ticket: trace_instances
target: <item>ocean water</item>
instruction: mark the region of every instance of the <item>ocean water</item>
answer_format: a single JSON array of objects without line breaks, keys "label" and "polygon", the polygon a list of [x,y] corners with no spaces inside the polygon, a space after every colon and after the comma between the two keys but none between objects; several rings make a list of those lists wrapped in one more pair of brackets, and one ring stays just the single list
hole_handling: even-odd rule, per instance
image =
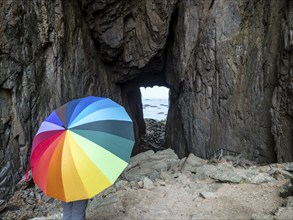
[{"label": "ocean water", "polygon": [[142,99],[143,108],[143,112],[144,118],[149,118],[159,120],[165,120],[167,116],[169,106],[168,99],[162,99],[144,98],[146,99]]}]

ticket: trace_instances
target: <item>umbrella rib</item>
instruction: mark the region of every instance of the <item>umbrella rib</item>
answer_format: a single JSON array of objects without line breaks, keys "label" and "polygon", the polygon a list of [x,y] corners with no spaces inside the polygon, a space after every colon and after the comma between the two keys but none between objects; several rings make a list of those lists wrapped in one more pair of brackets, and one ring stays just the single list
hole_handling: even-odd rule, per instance
[{"label": "umbrella rib", "polygon": [[[92,99],[90,101],[88,104],[88,99],[86,100],[81,100],[75,107],[73,111],[69,120],[69,125],[75,120],[77,116],[81,114],[86,108],[95,103],[101,101],[105,99],[103,98],[99,98],[92,96],[88,97]],[[93,99],[95,100],[92,100]],[[85,108],[82,108],[83,107]]]},{"label": "umbrella rib", "polygon": [[[33,177],[35,174],[35,172],[37,172],[39,165],[42,160],[42,159],[47,153],[48,152],[52,150],[52,148],[56,148],[57,147],[57,143],[55,142],[57,142],[62,138],[62,134],[61,134],[57,136],[53,142],[48,145],[42,154],[38,159],[35,164],[32,168],[34,169],[33,172]],[[50,157],[49,164],[46,168],[48,169],[46,171],[42,170],[42,173],[46,172],[48,174],[49,167],[52,157],[51,159]],[[47,190],[43,189],[43,187],[39,187],[46,192],[45,193],[46,195]],[[48,178],[46,175],[46,179]],[[48,186],[44,187],[47,188],[47,187]]]},{"label": "umbrella rib", "polygon": [[130,140],[133,140],[134,138],[133,130],[133,126],[132,122],[128,121],[120,120],[99,120],[101,121],[91,122],[70,128],[70,130],[86,130],[102,132],[112,134],[116,136]]},{"label": "umbrella rib", "polygon": [[[118,156],[114,154],[98,144],[75,133],[72,133],[76,142],[83,143],[84,143],[86,147],[81,149],[83,150],[83,151],[92,161],[99,169],[103,174],[106,177],[112,182],[116,180],[113,179],[117,172],[115,171],[119,170],[121,171],[116,177],[117,178],[125,167],[127,166],[127,162]],[[109,163],[111,163],[111,166],[109,166]]]},{"label": "umbrella rib", "polygon": [[[124,108],[123,107],[112,106],[105,108],[94,111],[89,114],[84,116],[84,117],[77,118],[70,124],[70,128],[78,126],[88,122],[92,122],[94,120],[107,120],[109,119],[114,120],[117,116],[116,120],[117,119],[125,121],[131,121],[126,111],[125,112],[119,111]],[[120,115],[116,115],[119,113],[120,113]]]},{"label": "umbrella rib", "polygon": [[[31,156],[33,154],[36,148],[37,148],[46,141],[50,138],[56,137],[54,138],[56,138],[64,132],[64,130],[54,130],[56,131],[51,131],[45,132],[35,136],[33,143],[32,144]],[[49,137],[42,137],[46,134],[45,133],[49,135]],[[38,140],[38,138],[41,138],[41,140]],[[38,142],[36,141],[37,139],[38,141]]]},{"label": "umbrella rib", "polygon": [[[62,152],[64,155],[64,151],[67,150],[67,156],[69,153],[72,159],[73,162],[74,160],[74,158],[72,152],[71,147],[68,147],[72,144],[70,144],[70,140],[69,142],[67,138],[68,143],[64,145],[63,152]],[[71,167],[70,169],[73,169],[77,172],[75,173],[79,176],[81,183],[82,181],[83,183],[82,178],[80,178],[80,175],[78,171],[75,163],[71,164],[75,167]],[[85,192],[88,196],[88,192],[84,186],[85,185],[82,185],[84,193]],[[64,183],[65,179],[63,174],[62,177],[62,181],[64,187]],[[66,200],[69,200],[66,197],[66,192],[65,195]],[[62,174],[63,173],[66,171],[62,170]],[[64,163],[64,158],[63,156],[63,162],[61,163]],[[65,134],[68,135],[69,135],[69,133]],[[76,182],[75,182],[76,185],[78,183]],[[73,183],[69,183],[69,184],[73,184]]]},{"label": "umbrella rib", "polygon": [[[95,171],[95,174],[97,174],[101,175],[101,177],[105,179],[107,183],[108,181],[108,186],[109,186],[111,182],[107,177],[107,176],[103,174],[103,173],[99,168],[95,166],[95,164],[83,149],[82,147],[79,147],[75,149],[75,153],[74,156],[71,150],[71,152],[73,161],[75,161],[74,165],[75,164],[77,164],[80,159],[80,158],[85,157],[87,158],[87,168],[96,170]],[[89,176],[87,173],[86,178],[81,178],[86,176],[85,175],[83,172],[83,171],[85,171],[80,168],[80,171],[76,166],[76,169],[81,181],[82,181],[84,185],[87,185],[87,179],[92,177],[94,174],[93,173]],[[80,144],[75,140],[74,136],[70,136],[72,137],[71,140],[72,141],[74,142],[75,146],[80,146]],[[86,188],[85,187],[86,194],[87,192],[88,197],[91,197],[93,193],[92,193]],[[81,161],[84,163],[81,165],[85,165],[86,161]],[[95,193],[96,195],[96,192]]]},{"label": "umbrella rib", "polygon": [[[33,145],[33,146],[31,154],[31,159],[30,159],[31,161],[34,156],[36,148],[37,149],[39,150],[40,149],[40,145],[44,143],[46,141],[48,141],[48,139],[45,139],[43,140],[36,145],[37,146]],[[51,136],[50,138],[54,139],[52,138],[56,139],[61,135],[64,133],[62,132],[58,133],[57,133]],[[43,153],[47,150],[54,140],[50,143],[49,141],[47,148],[46,146],[46,148],[43,152]]]},{"label": "umbrella rib", "polygon": [[[99,131],[81,130],[71,130],[71,131],[80,136],[87,139],[89,141],[108,151],[116,157],[126,162],[128,162],[130,158],[129,158],[133,147],[134,141],[123,137],[112,134],[108,134],[104,132]],[[129,156],[125,157],[123,153],[125,153],[128,155],[127,151],[128,153],[129,151]],[[107,136],[106,140],[105,140],[101,138],[103,136]],[[91,137],[92,138],[86,136],[85,133],[88,133]],[[121,147],[121,144],[125,144],[125,146],[123,145],[125,147]],[[94,134],[90,132],[94,132],[96,134]]]},{"label": "umbrella rib", "polygon": [[[48,179],[47,184],[47,189],[48,195],[53,194],[57,197],[55,198],[60,197],[59,199],[63,201],[65,200],[65,196],[63,188],[62,176],[61,169],[62,153],[66,134],[64,131],[64,134],[62,138],[59,143],[58,143],[52,156],[49,163],[48,175],[54,176],[54,178],[52,178]],[[51,192],[51,188],[53,187],[53,188],[57,187],[59,191],[60,190],[57,195],[56,194],[56,192]],[[49,186],[50,183],[50,188]],[[60,192],[61,190],[61,194]]]},{"label": "umbrella rib", "polygon": [[[44,133],[50,131],[57,131],[64,130],[64,127],[55,124],[50,122],[44,121],[41,125],[36,135],[36,136],[42,133]],[[53,129],[54,128],[56,129]]]}]

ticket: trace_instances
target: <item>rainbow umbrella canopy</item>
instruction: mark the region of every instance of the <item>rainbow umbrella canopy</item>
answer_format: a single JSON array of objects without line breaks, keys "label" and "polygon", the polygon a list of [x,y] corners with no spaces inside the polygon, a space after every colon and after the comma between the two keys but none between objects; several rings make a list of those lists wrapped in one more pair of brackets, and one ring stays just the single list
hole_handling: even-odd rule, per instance
[{"label": "rainbow umbrella canopy", "polygon": [[112,185],[127,166],[132,150],[134,143],[133,124],[129,116],[123,107],[110,99],[106,98],[89,96],[89,97],[73,100],[53,111],[42,123],[33,141],[30,160],[30,164],[34,181],[46,195],[66,202],[90,198]]}]

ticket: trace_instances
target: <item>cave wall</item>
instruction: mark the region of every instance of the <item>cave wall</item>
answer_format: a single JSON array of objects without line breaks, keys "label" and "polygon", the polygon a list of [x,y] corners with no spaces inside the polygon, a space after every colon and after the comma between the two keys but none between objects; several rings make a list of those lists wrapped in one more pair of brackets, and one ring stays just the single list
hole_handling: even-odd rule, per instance
[{"label": "cave wall", "polygon": [[293,117],[292,113],[293,85],[292,59],[293,37],[293,2],[288,0],[271,1],[261,0],[153,0],[129,0],[125,1],[111,0],[64,1],[60,0],[48,1],[42,0],[28,1],[6,0],[0,2],[0,175],[0,200],[7,197],[14,189],[15,185],[23,174],[28,162],[32,139],[41,122],[53,109],[74,98],[89,95],[107,96],[124,105],[134,120],[136,140],[134,152],[139,152],[139,136],[144,133],[145,127],[142,116],[140,86],[164,85],[170,88],[170,104],[166,128],[166,146],[173,148],[181,158],[191,152],[201,157],[206,157],[219,148],[233,150],[244,154],[247,158],[260,162],[293,161]]},{"label": "cave wall", "polygon": [[121,103],[120,87],[112,83],[106,67],[101,60],[94,41],[91,35],[78,3],[74,1],[41,1],[1,1],[0,8],[0,106],[0,200],[7,197],[14,190],[17,183],[24,173],[28,165],[32,139],[43,119],[47,117],[55,108],[74,98],[90,95],[97,95],[110,97]]},{"label": "cave wall", "polygon": [[274,137],[274,141],[275,145],[274,148],[277,154],[277,161],[293,161],[293,1],[287,1],[287,4],[285,6],[285,16],[283,17],[282,24],[280,24],[281,28],[280,46],[277,54],[278,58],[275,70],[277,75],[277,85],[274,89],[273,93],[271,106],[270,110],[272,123],[272,127],[271,130]]},{"label": "cave wall", "polygon": [[[176,149],[182,157],[185,152],[192,152],[202,157],[207,157],[220,148],[232,150],[243,154],[248,158],[259,162],[292,161],[293,157],[292,150],[292,95],[292,31],[292,1],[182,1],[179,6],[178,19],[172,29],[173,40],[170,51],[171,55],[167,62],[166,70],[167,82],[173,85],[177,105],[169,108],[174,112],[178,112],[176,118],[180,117],[181,126],[174,126],[171,121],[167,122],[167,141],[169,145],[173,144],[175,133],[182,138],[176,142],[187,144]],[[170,119],[175,117],[169,114]]]}]

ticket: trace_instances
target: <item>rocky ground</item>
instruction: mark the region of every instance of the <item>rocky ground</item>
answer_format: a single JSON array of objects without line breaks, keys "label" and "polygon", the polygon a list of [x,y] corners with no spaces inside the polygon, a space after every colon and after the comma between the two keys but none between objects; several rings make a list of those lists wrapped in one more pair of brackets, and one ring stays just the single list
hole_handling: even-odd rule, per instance
[{"label": "rocky ground", "polygon": [[152,150],[155,152],[166,149],[165,148],[164,144],[165,132],[165,125],[166,121],[165,120],[157,121],[159,120],[149,119],[145,119],[146,128],[146,132],[141,138],[141,139],[140,143],[142,151],[145,151]]},{"label": "rocky ground", "polygon": [[[191,154],[186,158],[180,160],[171,149],[155,152],[151,150],[140,154],[132,158],[126,170],[115,184],[91,200],[87,210],[87,218],[93,219],[214,219],[293,219],[293,205],[292,182],[293,163],[273,164],[263,166],[251,165],[244,163],[235,163],[236,158],[224,156],[221,160],[203,160]],[[61,219],[60,202],[44,196],[33,184],[20,182],[19,189],[7,204],[1,215],[1,219]]]},{"label": "rocky ground", "polygon": [[[194,220],[201,219],[251,219],[255,220],[266,219],[293,219],[293,162],[280,164],[259,165],[247,160],[240,155],[228,156],[222,152],[209,160],[204,160],[191,154],[185,158],[179,159],[172,149],[163,150],[161,146],[155,146],[156,142],[152,138],[158,139],[158,135],[148,131],[145,138],[152,149],[131,158],[129,165],[114,185],[98,195],[91,200],[87,209],[87,218],[92,219],[190,219]],[[0,219],[61,219],[61,213],[60,202],[46,196],[30,181],[25,183],[24,179],[19,182],[17,191],[7,203],[3,201],[0,205]]]}]

